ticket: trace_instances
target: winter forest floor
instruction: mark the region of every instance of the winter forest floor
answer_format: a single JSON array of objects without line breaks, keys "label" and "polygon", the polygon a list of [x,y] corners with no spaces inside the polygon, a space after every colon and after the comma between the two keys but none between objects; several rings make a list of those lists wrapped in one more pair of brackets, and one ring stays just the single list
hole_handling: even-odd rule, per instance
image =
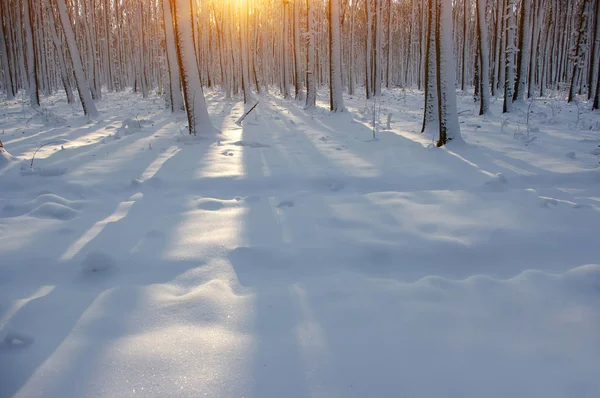
[{"label": "winter forest floor", "polygon": [[[101,120],[88,123],[59,96],[44,99],[44,114],[34,115],[18,101],[0,105],[0,139],[15,161],[0,159],[0,341],[0,397],[247,397],[264,398],[321,397],[600,397],[600,168],[600,113],[591,113],[586,102],[577,106],[551,99],[518,105],[509,118],[501,114],[501,99],[493,103],[493,116],[480,117],[470,96],[459,97],[460,124],[466,143],[434,148],[431,135],[420,134],[423,94],[392,89],[375,106],[381,122],[376,141],[372,134],[373,101],[346,97],[348,112],[331,116],[323,106],[307,113],[300,104],[268,94],[240,128],[234,123],[249,106],[208,90],[209,112],[221,135],[192,140],[184,134],[186,117],[172,117],[159,97],[144,99],[131,93],[107,94],[98,104]],[[386,130],[387,111],[392,111],[391,128]]]}]

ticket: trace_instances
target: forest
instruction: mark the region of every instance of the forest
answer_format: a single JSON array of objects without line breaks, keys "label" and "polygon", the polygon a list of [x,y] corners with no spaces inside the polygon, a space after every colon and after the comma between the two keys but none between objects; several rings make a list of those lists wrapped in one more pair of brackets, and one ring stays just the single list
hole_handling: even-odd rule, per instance
[{"label": "forest", "polygon": [[0,0],[0,398],[216,397],[221,398],[600,398],[600,237],[600,0]]},{"label": "forest", "polygon": [[201,87],[220,87],[229,97],[242,93],[244,100],[271,87],[277,87],[283,97],[305,100],[307,109],[315,105],[317,89],[329,86],[331,112],[344,111],[343,92],[352,95],[357,91],[364,91],[367,98],[380,95],[382,87],[414,87],[425,92],[423,130],[429,124],[438,124],[440,146],[459,133],[454,95],[456,85],[462,90],[473,90],[474,100],[480,102],[480,114],[488,113],[490,97],[503,97],[503,112],[511,112],[513,102],[568,90],[567,102],[584,95],[598,109],[600,10],[597,0],[473,0],[451,1],[333,0],[329,1],[309,0],[138,1],[134,0],[3,0],[1,10],[2,40],[1,44],[3,88],[9,101],[21,90],[27,91],[31,107],[41,106],[40,94],[47,95],[63,89],[70,104],[76,100],[72,91],[77,90],[84,112],[93,116],[96,112],[93,101],[101,99],[103,90],[118,91],[130,88],[146,97],[154,90],[162,93],[172,110],[188,109],[191,132],[196,133],[196,123],[208,123]]}]

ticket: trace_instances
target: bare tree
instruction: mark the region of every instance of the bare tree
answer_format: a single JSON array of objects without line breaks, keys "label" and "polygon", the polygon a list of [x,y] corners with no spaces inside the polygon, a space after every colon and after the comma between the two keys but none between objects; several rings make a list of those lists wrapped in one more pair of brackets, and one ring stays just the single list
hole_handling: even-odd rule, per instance
[{"label": "bare tree", "polygon": [[206,133],[214,131],[214,128],[210,119],[205,101],[203,90],[198,69],[196,50],[194,43],[193,16],[191,6],[189,0],[171,0],[174,13],[175,38],[181,77],[183,81],[183,89],[188,121],[189,134],[197,135],[199,132]]}]

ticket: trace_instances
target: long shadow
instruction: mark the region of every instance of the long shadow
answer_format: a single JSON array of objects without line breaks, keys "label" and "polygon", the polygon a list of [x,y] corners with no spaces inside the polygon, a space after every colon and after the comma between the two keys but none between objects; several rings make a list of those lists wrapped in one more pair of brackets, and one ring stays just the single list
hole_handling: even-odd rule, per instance
[{"label": "long shadow", "polygon": [[[0,368],[12,370],[0,374],[0,396],[11,396],[19,392],[27,396],[29,391],[35,391],[35,380],[56,361],[61,370],[56,376],[51,388],[46,386],[45,394],[51,396],[69,396],[86,386],[96,371],[93,359],[99,357],[105,349],[117,339],[127,334],[135,334],[141,327],[129,321],[129,316],[137,307],[137,287],[170,282],[182,274],[205,263],[201,255],[194,259],[180,260],[165,256],[169,243],[179,238],[175,235],[180,224],[184,221],[185,201],[162,191],[161,186],[139,186],[144,196],[134,201],[126,215],[117,221],[109,223],[71,259],[62,264],[56,261],[46,263],[47,267],[57,266],[63,269],[61,273],[39,282],[55,286],[50,293],[29,302],[10,319],[10,328],[32,336],[35,340],[30,346],[19,349],[0,350]],[[115,267],[96,273],[81,271],[81,264],[87,253],[95,251],[104,252],[117,261]],[[105,305],[108,311],[82,325],[82,320],[89,309]],[[72,335],[77,331],[92,339],[81,346],[70,347],[78,334]],[[69,363],[60,362],[64,355],[69,355]],[[105,298],[98,300],[108,295],[112,304],[108,305]],[[190,163],[189,179],[195,166]],[[162,216],[166,205],[171,210]],[[197,159],[203,157],[200,151]]]},{"label": "long shadow", "polygon": [[[183,217],[162,216],[166,200],[178,215],[185,212],[184,204],[177,200],[177,194],[165,193],[162,186],[155,183],[122,190],[118,197],[117,203],[129,200],[131,204],[128,212],[116,222],[108,222],[71,258],[65,262],[58,261],[58,257],[67,250],[67,246],[72,243],[73,232],[63,240],[63,247],[54,241],[52,246],[44,245],[44,234],[40,235],[38,243],[31,241],[31,247],[38,247],[40,253],[45,253],[43,263],[45,272],[32,282],[39,286],[53,286],[51,293],[30,301],[10,318],[10,328],[32,336],[35,342],[29,347],[0,351],[0,369],[15,369],[10,372],[2,372],[0,396],[12,396],[28,385],[29,381],[48,360],[52,361],[55,354],[71,334],[83,315],[99,297],[123,286],[141,286],[169,282],[189,269],[204,265],[201,257],[189,260],[176,260],[164,257],[169,242],[178,238],[172,236],[183,221]],[[187,163],[187,172],[179,173],[179,178],[191,180],[196,167],[210,146],[202,145],[180,151],[178,155],[185,157],[183,161],[178,161],[176,155],[166,161],[156,174],[161,175],[171,162],[182,162]],[[117,261],[116,267],[94,275],[81,270],[81,263],[87,254],[94,251],[105,252]],[[79,386],[94,368],[88,363],[90,356],[100,355],[103,345],[90,344],[78,352],[71,365],[82,378]],[[121,314],[113,319],[108,336],[118,337],[124,333],[124,321],[135,306],[136,300],[134,296],[125,306],[118,305]],[[101,217],[69,222],[67,227],[74,222],[78,225],[77,231],[88,231],[103,218],[108,217],[115,209],[109,206],[104,206],[106,213],[97,212]],[[69,372],[63,372],[62,381],[56,383],[56,395],[65,396],[60,390],[71,389]],[[145,196],[138,196],[131,200],[127,199],[137,191]],[[25,266],[15,254],[13,260]],[[22,290],[16,297],[22,297],[26,291]],[[27,290],[34,291],[37,287],[31,286]],[[103,326],[100,319],[96,325]],[[154,160],[154,154],[148,165]]]}]

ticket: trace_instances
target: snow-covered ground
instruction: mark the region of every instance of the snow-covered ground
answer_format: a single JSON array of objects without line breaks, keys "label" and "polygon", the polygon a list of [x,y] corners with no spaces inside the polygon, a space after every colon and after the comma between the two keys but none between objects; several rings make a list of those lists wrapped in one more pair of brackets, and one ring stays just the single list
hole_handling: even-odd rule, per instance
[{"label": "snow-covered ground", "polygon": [[[0,105],[0,137],[6,149],[0,163],[0,397],[329,397],[600,397],[600,113],[590,113],[588,103],[577,106],[551,99],[518,105],[509,118],[501,114],[501,100],[493,103],[493,117],[481,118],[470,96],[459,97],[460,121],[466,144],[434,148],[431,136],[420,134],[422,94],[394,89],[374,106],[381,123],[373,141],[373,103],[360,98],[345,98],[349,112],[332,116],[321,107],[306,113],[300,104],[267,95],[240,128],[234,122],[252,105],[226,99],[218,92],[207,92],[210,115],[222,134],[194,140],[185,135],[186,118],[170,116],[161,99],[107,93],[99,104],[100,120],[89,123],[58,96],[44,99],[45,111],[34,115],[18,101]],[[387,112],[392,112],[390,129],[386,129]]]}]

